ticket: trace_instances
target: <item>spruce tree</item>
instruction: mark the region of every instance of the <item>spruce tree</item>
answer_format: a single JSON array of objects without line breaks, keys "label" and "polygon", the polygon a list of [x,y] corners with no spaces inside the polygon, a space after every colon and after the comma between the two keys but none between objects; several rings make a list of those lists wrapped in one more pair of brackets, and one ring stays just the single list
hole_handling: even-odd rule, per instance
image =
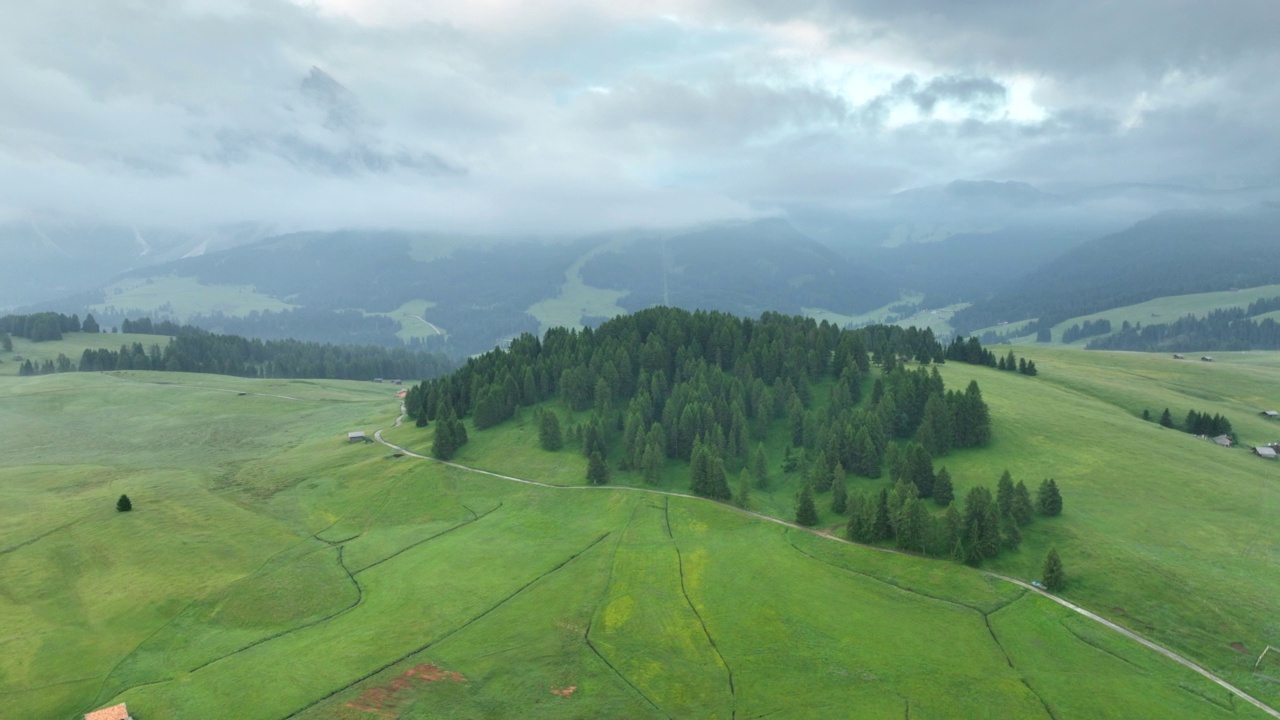
[{"label": "spruce tree", "polygon": [[757,445],[752,464],[752,471],[755,487],[760,490],[767,490],[769,485],[768,480],[767,461],[763,441]]},{"label": "spruce tree", "polygon": [[750,497],[751,479],[749,471],[744,467],[740,473],[738,484],[738,491],[734,499],[734,503],[738,506],[745,509],[749,507]]},{"label": "spruce tree", "polygon": [[132,504],[127,495],[123,494],[117,499],[116,508],[118,512],[128,512],[132,510]]},{"label": "spruce tree", "polygon": [[865,543],[870,541],[871,524],[867,520],[867,500],[865,495],[861,493],[854,493],[848,497],[847,508],[849,519],[846,525],[846,538],[854,542]]},{"label": "spruce tree", "polygon": [[5,352],[11,352],[13,349],[13,344],[9,333],[5,332],[0,333],[0,348]]},{"label": "spruce tree", "polygon": [[954,489],[950,474],[945,467],[942,467],[934,479],[933,498],[935,503],[942,507],[949,507],[952,503],[954,499]]},{"label": "spruce tree", "polygon": [[1061,514],[1063,507],[1063,502],[1055,481],[1051,478],[1042,482],[1037,492],[1036,507],[1039,513],[1046,516],[1056,516]]},{"label": "spruce tree", "polygon": [[933,472],[931,455],[921,444],[912,442],[907,445],[907,465],[904,479],[915,485],[919,496],[925,498],[932,497],[935,478]]},{"label": "spruce tree", "polygon": [[607,484],[610,478],[610,470],[599,452],[593,452],[588,461],[586,479],[593,484],[598,485]]},{"label": "spruce tree", "polygon": [[431,454],[435,459],[449,461],[460,445],[455,435],[457,421],[451,407],[445,415],[437,422],[434,434]]},{"label": "spruce tree", "polygon": [[1165,408],[1159,421],[1160,425],[1167,428],[1173,428],[1173,420],[1169,409]]},{"label": "spruce tree", "polygon": [[732,494],[729,487],[726,470],[723,459],[717,456],[712,456],[709,469],[710,497],[717,500],[728,501],[732,499]]},{"label": "spruce tree", "polygon": [[1152,418],[1148,409],[1144,409],[1142,413],[1142,418],[1144,421],[1148,421]]},{"label": "spruce tree", "polygon": [[1002,524],[1004,545],[1010,549],[1015,550],[1019,547],[1022,541],[1022,535],[1020,527],[1017,521],[1012,515],[1008,515],[1004,519]]},{"label": "spruce tree", "polygon": [[539,437],[540,444],[543,449],[549,451],[559,451],[563,446],[564,442],[559,421],[555,413],[550,410],[544,410],[541,417]]},{"label": "spruce tree", "polygon": [[797,524],[807,527],[814,527],[818,522],[818,517],[814,503],[814,499],[813,490],[810,484],[805,482],[797,499],[796,514],[795,520]]},{"label": "spruce tree", "polygon": [[882,488],[875,502],[873,521],[871,529],[871,542],[892,538],[892,527],[889,506],[889,494],[888,489]]},{"label": "spruce tree", "polygon": [[655,443],[647,443],[642,460],[642,475],[645,483],[651,485],[657,485],[661,483],[661,478],[665,460],[661,447]]},{"label": "spruce tree", "polygon": [[848,499],[846,485],[843,470],[838,470],[832,484],[832,502],[831,507],[833,512],[837,514],[843,515],[847,509]]},{"label": "spruce tree", "polygon": [[1020,481],[1015,485],[1014,492],[1014,498],[1012,506],[1012,516],[1021,528],[1032,522],[1034,512],[1032,502],[1029,491],[1024,482]]},{"label": "spruce tree", "polygon": [[1056,547],[1051,547],[1047,555],[1044,563],[1041,581],[1047,591],[1054,592],[1060,592],[1065,586],[1066,578],[1064,569]]},{"label": "spruce tree", "polygon": [[998,481],[997,488],[996,500],[1002,518],[1011,516],[1013,507],[1015,491],[1015,487],[1010,474],[1006,468]]}]

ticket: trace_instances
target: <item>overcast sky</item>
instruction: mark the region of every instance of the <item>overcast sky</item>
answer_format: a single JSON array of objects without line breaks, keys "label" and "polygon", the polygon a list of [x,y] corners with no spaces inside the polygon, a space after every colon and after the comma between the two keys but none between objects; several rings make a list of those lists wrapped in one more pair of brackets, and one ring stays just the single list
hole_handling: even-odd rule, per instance
[{"label": "overcast sky", "polygon": [[1139,181],[1229,185],[1275,179],[1280,162],[1280,4],[1274,0],[1053,0],[1009,2],[994,0],[642,0],[577,1],[263,0],[43,0],[0,7],[0,217],[36,212],[131,223],[190,225],[251,220],[303,227],[394,226],[487,231],[571,232],[621,226],[666,225],[767,214],[797,202],[841,209],[902,189],[964,179],[1022,180],[1043,186]]}]

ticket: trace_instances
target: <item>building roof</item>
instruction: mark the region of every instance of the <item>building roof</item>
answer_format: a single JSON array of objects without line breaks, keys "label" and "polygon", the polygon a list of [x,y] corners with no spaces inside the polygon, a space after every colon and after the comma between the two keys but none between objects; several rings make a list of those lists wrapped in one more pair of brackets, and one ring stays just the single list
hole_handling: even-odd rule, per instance
[{"label": "building roof", "polygon": [[363,431],[354,431],[348,433],[348,437],[350,438],[365,437],[365,432]]},{"label": "building roof", "polygon": [[92,712],[84,715],[84,720],[130,720],[125,702],[117,705]]},{"label": "building roof", "polygon": [[1227,435],[1223,434],[1212,438],[1212,441],[1220,445],[1228,447],[1232,446],[1232,439]]},{"label": "building roof", "polygon": [[1270,417],[1280,417],[1280,412],[1273,410],[1266,410],[1260,414]]},{"label": "building roof", "polygon": [[1255,453],[1262,457],[1269,458],[1277,458],[1277,453],[1274,448],[1266,446],[1261,446],[1259,447],[1255,447]]}]

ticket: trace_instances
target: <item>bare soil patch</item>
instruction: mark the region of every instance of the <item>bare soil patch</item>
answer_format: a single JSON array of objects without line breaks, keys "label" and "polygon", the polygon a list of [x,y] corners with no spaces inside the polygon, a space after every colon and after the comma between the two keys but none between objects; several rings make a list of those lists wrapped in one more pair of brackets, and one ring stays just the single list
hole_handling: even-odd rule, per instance
[{"label": "bare soil patch", "polygon": [[433,664],[420,664],[410,669],[386,685],[373,687],[366,690],[355,700],[347,703],[347,707],[392,718],[398,717],[400,708],[412,699],[412,693],[404,692],[428,683],[445,682],[466,682],[466,678],[460,673],[444,670]]}]

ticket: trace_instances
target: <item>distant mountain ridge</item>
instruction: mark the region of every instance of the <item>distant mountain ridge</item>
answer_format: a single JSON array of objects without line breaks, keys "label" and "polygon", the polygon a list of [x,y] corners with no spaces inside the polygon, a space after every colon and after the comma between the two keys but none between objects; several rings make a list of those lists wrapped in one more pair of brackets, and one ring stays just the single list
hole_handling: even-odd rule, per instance
[{"label": "distant mountain ridge", "polygon": [[1028,318],[1039,318],[1045,327],[1065,319],[1161,297],[1280,283],[1280,205],[1269,204],[1238,212],[1208,211],[1166,211],[1122,231],[1079,245],[990,298],[955,314],[951,322],[961,332]]}]

